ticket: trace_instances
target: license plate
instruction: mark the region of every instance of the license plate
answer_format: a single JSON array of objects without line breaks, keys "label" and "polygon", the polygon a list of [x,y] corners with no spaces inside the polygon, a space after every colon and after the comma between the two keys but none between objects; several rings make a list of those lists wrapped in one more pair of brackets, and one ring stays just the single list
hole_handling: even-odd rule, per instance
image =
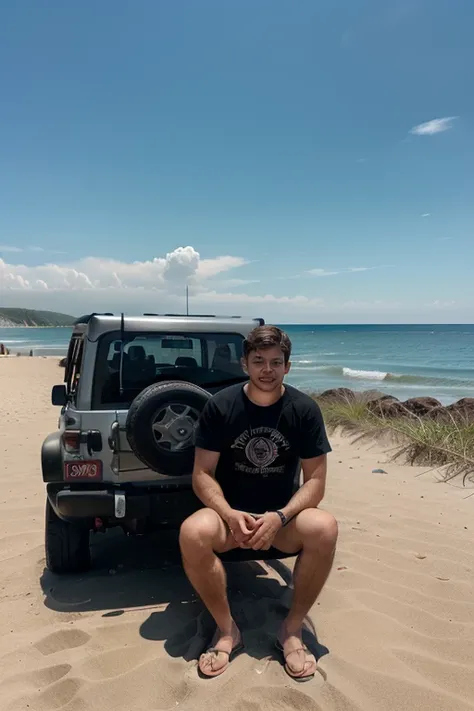
[{"label": "license plate", "polygon": [[102,480],[102,462],[99,460],[88,460],[86,461],[73,461],[65,463],[65,479],[68,481],[93,481]]}]

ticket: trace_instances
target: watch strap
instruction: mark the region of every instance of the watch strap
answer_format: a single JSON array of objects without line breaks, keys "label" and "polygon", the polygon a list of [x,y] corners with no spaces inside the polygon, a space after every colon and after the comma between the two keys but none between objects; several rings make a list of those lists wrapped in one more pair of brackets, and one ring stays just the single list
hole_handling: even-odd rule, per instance
[{"label": "watch strap", "polygon": [[288,522],[288,520],[283,512],[279,510],[276,510],[275,513],[277,513],[281,519],[282,527],[286,526],[286,525]]}]

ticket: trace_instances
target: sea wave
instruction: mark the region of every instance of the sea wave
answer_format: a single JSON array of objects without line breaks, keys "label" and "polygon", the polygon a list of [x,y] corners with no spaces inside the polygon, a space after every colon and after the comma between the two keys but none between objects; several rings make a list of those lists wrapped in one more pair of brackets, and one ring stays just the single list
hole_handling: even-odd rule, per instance
[{"label": "sea wave", "polygon": [[367,380],[373,380],[382,381],[388,378],[389,373],[381,371],[373,370],[361,370],[353,369],[346,367],[342,367],[342,374],[347,377],[364,379]]},{"label": "sea wave", "polygon": [[345,377],[368,380],[381,381],[385,382],[390,381],[399,384],[427,385],[440,386],[474,386],[474,380],[462,379],[454,377],[441,377],[433,375],[409,374],[394,373],[381,371],[359,370],[342,367],[342,373]]},{"label": "sea wave", "polygon": [[377,382],[391,382],[402,385],[450,386],[454,387],[456,386],[474,388],[474,379],[433,375],[402,373],[391,372],[372,369],[357,369],[344,366],[325,364],[317,365],[295,366],[291,369],[300,373],[317,371],[328,376],[337,376],[353,380]]}]

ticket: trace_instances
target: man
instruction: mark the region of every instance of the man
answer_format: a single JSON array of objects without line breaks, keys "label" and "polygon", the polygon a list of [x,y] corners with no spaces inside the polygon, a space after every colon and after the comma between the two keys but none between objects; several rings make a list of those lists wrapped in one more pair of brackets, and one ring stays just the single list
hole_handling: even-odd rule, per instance
[{"label": "man", "polygon": [[[180,544],[184,567],[190,581],[218,625],[211,646],[199,659],[199,669],[204,676],[213,677],[223,673],[236,653],[242,650],[241,633],[232,617],[226,592],[225,570],[217,554],[239,547],[261,551],[273,547],[285,553],[298,555],[294,573],[294,591],[291,609],[278,634],[276,642],[289,675],[300,681],[311,679],[316,672],[316,660],[302,644],[302,622],[322,589],[331,569],[337,540],[337,524],[333,516],[318,508],[325,491],[327,453],[331,451],[320,410],[313,398],[283,383],[290,368],[291,343],[287,335],[275,326],[256,327],[243,343],[243,366],[249,378],[247,383],[229,387],[213,396],[206,404],[197,429],[193,489],[205,506],[183,522],[180,533]],[[294,487],[301,467],[303,474],[303,485]]]}]

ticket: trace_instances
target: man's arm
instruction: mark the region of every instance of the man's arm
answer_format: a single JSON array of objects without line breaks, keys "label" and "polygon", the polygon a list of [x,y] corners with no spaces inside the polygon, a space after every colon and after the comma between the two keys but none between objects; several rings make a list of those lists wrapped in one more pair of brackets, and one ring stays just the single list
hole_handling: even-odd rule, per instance
[{"label": "man's arm", "polygon": [[210,398],[206,404],[200,416],[195,437],[195,454],[192,481],[193,491],[205,506],[214,509],[225,521],[231,509],[225,499],[222,489],[216,479],[216,472],[223,444],[223,418],[214,398]]},{"label": "man's arm", "polygon": [[324,420],[319,406],[313,399],[307,405],[301,419],[301,423],[299,453],[303,472],[303,484],[282,510],[285,516],[290,519],[306,508],[317,508],[324,497],[325,492],[327,469],[327,453],[332,450],[328,440]]},{"label": "man's arm", "polygon": [[[308,508],[316,508],[324,496],[326,473],[326,453],[302,461],[302,466],[304,478],[304,482],[300,489],[295,493],[286,506],[280,509],[288,521],[301,511]],[[248,540],[248,545],[255,550],[268,550],[282,524],[279,516],[274,512],[268,512],[257,520],[252,536]]]},{"label": "man's arm", "polygon": [[214,510],[220,515],[223,520],[227,520],[232,510],[225,498],[221,487],[216,480],[215,473],[220,456],[219,452],[211,451],[197,447],[196,446],[194,466],[192,477],[192,481],[193,491],[205,506]]},{"label": "man's arm", "polygon": [[292,497],[286,506],[281,509],[282,512],[288,520],[294,517],[301,511],[308,508],[317,508],[324,497],[327,471],[327,455],[323,454],[318,456],[302,460],[303,480],[303,484]]},{"label": "man's arm", "polygon": [[215,477],[215,472],[220,456],[219,452],[211,451],[196,447],[195,454],[195,461],[192,478],[193,491],[205,506],[214,510],[227,524],[233,537],[238,545],[244,548],[256,524],[254,518],[248,513],[232,509],[225,499],[222,489]]}]

